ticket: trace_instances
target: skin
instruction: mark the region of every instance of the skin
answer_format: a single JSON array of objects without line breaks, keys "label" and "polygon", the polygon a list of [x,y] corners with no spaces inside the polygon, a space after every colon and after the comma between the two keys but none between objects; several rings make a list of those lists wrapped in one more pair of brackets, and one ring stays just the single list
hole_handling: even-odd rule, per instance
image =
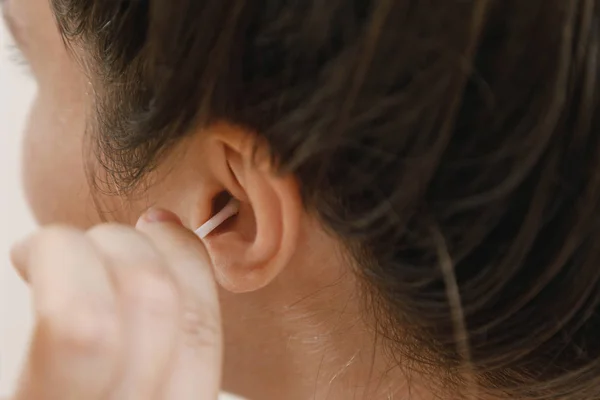
[{"label": "skin", "polygon": [[[217,295],[209,262],[199,263],[202,267],[192,270],[180,268],[184,264],[207,259],[206,251],[194,235],[184,228],[174,214],[153,209],[140,218],[136,229],[120,225],[100,225],[85,232],[77,229],[57,226],[39,231],[13,249],[13,262],[20,273],[31,285],[37,322],[29,356],[21,382],[14,396],[14,400],[45,399],[100,399],[106,398],[147,399],[154,398],[177,399],[215,399],[219,390],[222,356],[222,338]],[[186,304],[198,304],[194,309]]]},{"label": "skin", "polygon": [[[294,177],[277,177],[267,163],[252,164],[251,134],[224,122],[201,134],[193,134],[164,160],[152,178],[155,183],[135,199],[92,194],[84,169],[95,162],[84,150],[86,121],[92,102],[90,81],[66,49],[57,31],[46,0],[7,0],[4,5],[13,32],[39,86],[25,133],[23,157],[25,190],[32,210],[42,228],[14,249],[13,262],[31,286],[36,306],[37,324],[22,385],[13,400],[68,398],[147,398],[159,388],[161,399],[214,399],[219,386],[252,399],[431,399],[427,386],[416,376],[409,380],[386,357],[361,300],[360,289],[340,246],[303,207]],[[213,197],[225,189],[242,202],[239,217],[202,242],[190,233],[210,217]],[[225,351],[221,366],[221,343]],[[154,211],[144,214],[150,205]]]}]

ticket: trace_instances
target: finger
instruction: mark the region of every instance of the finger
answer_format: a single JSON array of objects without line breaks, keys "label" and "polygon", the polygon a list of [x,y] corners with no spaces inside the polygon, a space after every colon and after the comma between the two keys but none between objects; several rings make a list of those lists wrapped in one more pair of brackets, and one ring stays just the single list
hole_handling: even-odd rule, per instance
[{"label": "finger", "polygon": [[23,281],[29,283],[28,273],[26,272],[28,260],[28,253],[30,238],[26,238],[20,242],[14,244],[11,249],[10,254],[11,262],[15,269],[15,270]]},{"label": "finger", "polygon": [[120,336],[118,311],[112,286],[101,259],[94,248],[80,231],[57,227],[46,229],[34,235],[18,246],[13,252],[13,260],[27,276],[31,285],[36,316],[36,325],[28,358],[15,399],[20,400],[43,399],[102,399],[114,378],[120,346]]},{"label": "finger", "polygon": [[183,307],[180,323],[180,340],[171,378],[164,391],[164,398],[169,400],[216,399],[220,388],[222,357],[222,338],[220,314],[217,291],[208,256],[202,242],[191,232],[178,223],[175,216],[167,212],[155,210],[138,221],[137,228],[151,238],[165,259],[179,287]]},{"label": "finger", "polygon": [[122,368],[121,380],[111,396],[116,399],[143,400],[155,398],[156,393],[164,384],[171,368],[169,366],[174,350],[178,325],[179,305],[176,287],[165,266],[165,262],[148,238],[133,229],[118,225],[101,225],[91,230],[87,235],[97,248],[105,257],[114,281],[123,313],[126,330],[125,336],[126,346]]}]

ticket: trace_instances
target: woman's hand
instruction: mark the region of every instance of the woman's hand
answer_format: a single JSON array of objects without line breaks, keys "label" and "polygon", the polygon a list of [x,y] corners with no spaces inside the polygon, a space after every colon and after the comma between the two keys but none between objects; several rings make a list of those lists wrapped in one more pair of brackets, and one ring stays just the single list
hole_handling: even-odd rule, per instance
[{"label": "woman's hand", "polygon": [[220,386],[222,339],[217,293],[207,255],[201,241],[192,233],[183,227],[176,216],[164,211],[154,210],[141,217],[136,229],[119,225],[100,225],[86,232],[64,227],[54,227],[43,229],[14,248],[13,261],[19,272],[31,286],[36,317],[36,325],[27,362],[18,389],[12,400],[76,400],[115,399],[216,400]]}]

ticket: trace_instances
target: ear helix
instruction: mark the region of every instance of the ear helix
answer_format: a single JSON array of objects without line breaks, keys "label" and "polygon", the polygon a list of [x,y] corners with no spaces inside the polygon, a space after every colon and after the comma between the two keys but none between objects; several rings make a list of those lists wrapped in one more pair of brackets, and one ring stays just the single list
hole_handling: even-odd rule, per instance
[{"label": "ear helix", "polygon": [[232,217],[238,214],[240,205],[238,200],[231,198],[227,204],[218,212],[211,218],[197,229],[195,233],[199,238],[204,239],[212,232],[216,229],[226,221]]}]

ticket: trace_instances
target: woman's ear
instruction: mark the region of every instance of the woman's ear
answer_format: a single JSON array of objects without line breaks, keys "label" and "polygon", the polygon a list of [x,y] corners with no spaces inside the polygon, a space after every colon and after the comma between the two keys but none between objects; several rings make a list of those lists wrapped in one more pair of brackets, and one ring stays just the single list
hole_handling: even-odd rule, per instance
[{"label": "woman's ear", "polygon": [[[215,191],[208,191],[215,196],[211,200],[212,207],[210,211],[196,214],[214,216],[233,196],[239,203],[239,212],[222,224],[203,239],[213,263],[218,281],[224,288],[233,292],[247,292],[259,289],[267,285],[284,269],[296,252],[300,235],[303,206],[298,184],[295,177],[290,175],[280,175],[273,165],[268,154],[268,148],[261,148],[255,141],[255,137],[243,129],[223,124],[210,128],[210,138],[205,143],[207,161],[214,178],[222,189],[217,195]],[[199,200],[198,204],[207,204],[206,199]],[[204,223],[206,219],[197,223]]]}]

